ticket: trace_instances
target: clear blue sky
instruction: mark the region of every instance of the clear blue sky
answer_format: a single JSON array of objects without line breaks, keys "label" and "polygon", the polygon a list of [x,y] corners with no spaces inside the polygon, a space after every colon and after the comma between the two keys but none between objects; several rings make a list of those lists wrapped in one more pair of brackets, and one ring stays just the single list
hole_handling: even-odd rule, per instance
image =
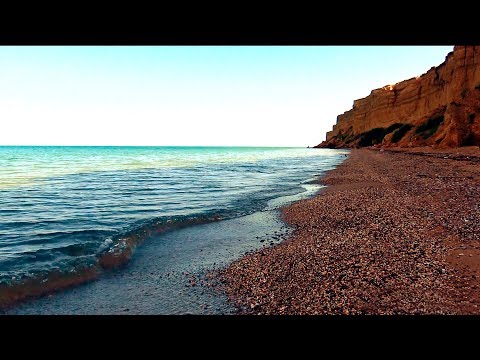
[{"label": "clear blue sky", "polygon": [[454,46],[370,47],[313,46],[309,47],[204,47],[0,47],[0,145],[196,145],[311,146],[321,142],[336,120],[336,116],[351,108],[354,99],[365,97],[374,89],[425,73],[428,69],[441,63]]}]

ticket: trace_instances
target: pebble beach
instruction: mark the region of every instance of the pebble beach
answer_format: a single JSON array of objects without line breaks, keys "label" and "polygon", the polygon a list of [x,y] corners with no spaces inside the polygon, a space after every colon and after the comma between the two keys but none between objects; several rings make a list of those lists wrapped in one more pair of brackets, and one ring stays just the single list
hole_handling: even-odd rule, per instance
[{"label": "pebble beach", "polygon": [[480,150],[477,146],[451,150],[433,150],[426,148],[393,150],[385,149],[354,149],[344,163],[327,173],[320,181],[327,187],[313,198],[297,202],[282,210],[282,219],[294,229],[292,235],[279,244],[250,253],[221,270],[218,275],[231,302],[242,314],[453,314],[480,314],[479,278],[480,274]]}]

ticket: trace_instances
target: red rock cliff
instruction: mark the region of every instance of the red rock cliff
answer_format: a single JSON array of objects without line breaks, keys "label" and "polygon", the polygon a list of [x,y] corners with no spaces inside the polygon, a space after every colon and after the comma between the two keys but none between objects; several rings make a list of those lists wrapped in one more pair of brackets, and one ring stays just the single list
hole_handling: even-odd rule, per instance
[{"label": "red rock cliff", "polygon": [[407,147],[429,145],[435,147],[455,147],[469,145],[480,145],[480,46],[455,46],[453,52],[449,53],[441,65],[433,67],[420,77],[409,79],[396,84],[373,90],[366,98],[355,100],[352,109],[338,116],[332,131],[328,132],[326,140],[316,147],[358,147],[375,145]]}]

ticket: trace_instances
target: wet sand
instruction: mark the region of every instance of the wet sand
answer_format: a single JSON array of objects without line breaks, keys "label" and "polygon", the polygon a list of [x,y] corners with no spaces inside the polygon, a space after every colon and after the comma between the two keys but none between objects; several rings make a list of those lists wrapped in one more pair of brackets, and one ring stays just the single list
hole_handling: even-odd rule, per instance
[{"label": "wet sand", "polygon": [[218,274],[229,297],[240,313],[256,314],[480,314],[480,150],[477,146],[452,150],[410,149],[366,149],[354,150],[343,164],[323,177],[322,182],[329,186],[314,198],[298,202],[283,209],[283,219],[295,229],[293,235],[285,241],[274,246],[251,253],[232,263]]}]

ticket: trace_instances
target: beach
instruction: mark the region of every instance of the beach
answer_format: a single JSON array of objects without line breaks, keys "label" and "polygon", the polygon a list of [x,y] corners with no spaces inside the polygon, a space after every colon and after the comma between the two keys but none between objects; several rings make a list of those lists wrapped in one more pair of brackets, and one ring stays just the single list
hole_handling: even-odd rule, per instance
[{"label": "beach", "polygon": [[[249,215],[187,227],[153,236],[139,246],[128,265],[104,273],[94,281],[20,304],[3,312],[7,314],[319,314],[479,314],[480,238],[480,150],[476,146],[455,149],[435,150],[428,148],[353,149],[344,162],[304,185],[313,187],[308,191],[270,200],[263,210]],[[312,197],[319,187],[314,185],[314,181],[326,186]]]},{"label": "beach", "polygon": [[328,186],[313,198],[299,201],[282,209],[282,219],[295,230],[287,240],[273,246],[246,255],[218,273],[225,291],[240,313],[253,314],[479,314],[480,237],[480,150],[477,146],[445,150],[433,150],[429,148],[405,149],[354,149],[345,162],[322,177],[321,182]]}]

